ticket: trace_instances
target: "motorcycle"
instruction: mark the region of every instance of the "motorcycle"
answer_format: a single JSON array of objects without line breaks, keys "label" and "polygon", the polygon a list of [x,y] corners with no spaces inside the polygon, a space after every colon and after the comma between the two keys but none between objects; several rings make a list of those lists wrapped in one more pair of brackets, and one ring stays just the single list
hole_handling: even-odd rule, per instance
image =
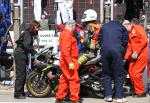
[{"label": "motorcycle", "polygon": [[[56,58],[55,57],[56,54],[53,53],[53,47],[49,46],[48,46],[46,47],[36,54],[35,61],[34,59],[33,66],[34,70],[28,75],[26,83],[26,86],[29,93],[30,94],[35,97],[44,97],[50,94],[51,94],[52,90],[55,91],[57,90],[57,86],[59,77],[61,74],[62,73],[57,71],[59,71],[59,65],[55,65],[54,62],[56,60],[60,60]],[[42,61],[40,61],[38,59],[40,58],[40,60],[42,56]]]},{"label": "motorcycle", "polygon": [[[28,92],[33,96],[36,97],[44,97],[50,94],[53,90],[55,93],[58,87],[58,80],[61,74],[61,72],[59,68],[59,65],[54,62],[59,60],[60,59],[56,58],[56,54],[52,53],[53,49],[52,47],[47,47],[47,48],[43,50],[39,53],[37,57],[42,54],[42,55],[44,54],[46,58],[45,61],[37,63],[37,64],[35,67],[35,68],[32,73],[28,76],[26,84]],[[101,68],[101,63],[99,62],[100,58],[101,57],[96,57],[98,58],[94,58],[85,63],[80,65],[79,72],[81,88],[80,95],[87,94],[87,91],[88,93],[89,94],[98,97],[103,97],[103,89],[101,76],[100,78],[101,72],[100,66]],[[80,58],[79,61],[81,60]],[[88,91],[87,90],[88,87]]]}]

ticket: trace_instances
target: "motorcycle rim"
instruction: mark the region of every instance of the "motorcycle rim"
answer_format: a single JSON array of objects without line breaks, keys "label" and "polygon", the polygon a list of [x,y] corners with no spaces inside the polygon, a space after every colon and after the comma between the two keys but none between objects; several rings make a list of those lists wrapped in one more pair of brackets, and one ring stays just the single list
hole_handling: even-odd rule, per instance
[{"label": "motorcycle rim", "polygon": [[[51,93],[52,91],[52,89],[48,81],[46,81],[46,77],[43,81],[39,81],[40,75],[40,73],[34,72],[30,74],[27,80],[27,84],[26,82],[27,89],[32,96],[37,97],[44,97]],[[43,90],[42,88],[43,85]]]}]

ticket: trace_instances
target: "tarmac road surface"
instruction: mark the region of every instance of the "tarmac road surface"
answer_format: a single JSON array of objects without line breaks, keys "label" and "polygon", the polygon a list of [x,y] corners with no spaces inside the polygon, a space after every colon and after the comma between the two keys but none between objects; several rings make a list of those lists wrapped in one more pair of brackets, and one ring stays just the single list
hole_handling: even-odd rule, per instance
[{"label": "tarmac road surface", "polygon": [[[52,96],[47,97],[45,98],[41,98],[27,97],[26,99],[18,100],[14,99],[13,96],[14,89],[9,87],[10,86],[6,86],[0,85],[0,103],[55,103],[55,99],[54,95]],[[150,97],[148,94],[147,97],[141,98],[133,98],[130,96],[127,97],[127,102],[125,103],[150,103]],[[82,97],[81,99],[83,103],[109,103],[107,102],[106,102],[102,99],[96,98],[86,97]],[[110,103],[115,103],[115,100],[112,102]]]}]

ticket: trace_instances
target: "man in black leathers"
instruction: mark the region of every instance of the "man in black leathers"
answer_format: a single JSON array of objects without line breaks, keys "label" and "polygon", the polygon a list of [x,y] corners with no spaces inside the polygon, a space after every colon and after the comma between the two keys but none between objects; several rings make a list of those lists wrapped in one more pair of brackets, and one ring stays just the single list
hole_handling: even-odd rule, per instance
[{"label": "man in black leathers", "polygon": [[29,28],[24,31],[20,36],[18,40],[16,42],[17,46],[14,52],[14,55],[16,67],[16,76],[15,85],[14,98],[17,99],[25,99],[24,87],[26,79],[26,66],[28,62],[27,63],[28,59],[27,54],[30,53],[35,52],[35,50],[33,46],[33,37],[36,36],[37,36],[40,25],[37,21],[33,20],[29,25]]}]

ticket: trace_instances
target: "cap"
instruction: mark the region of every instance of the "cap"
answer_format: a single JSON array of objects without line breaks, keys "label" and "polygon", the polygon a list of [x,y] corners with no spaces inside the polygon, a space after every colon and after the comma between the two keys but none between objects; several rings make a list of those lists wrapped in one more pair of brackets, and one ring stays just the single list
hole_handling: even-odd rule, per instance
[{"label": "cap", "polygon": [[123,25],[129,25],[130,23],[130,21],[126,20],[124,20],[122,24]]},{"label": "cap", "polygon": [[76,24],[75,20],[68,20],[66,23],[66,25],[72,24],[76,25]]}]

